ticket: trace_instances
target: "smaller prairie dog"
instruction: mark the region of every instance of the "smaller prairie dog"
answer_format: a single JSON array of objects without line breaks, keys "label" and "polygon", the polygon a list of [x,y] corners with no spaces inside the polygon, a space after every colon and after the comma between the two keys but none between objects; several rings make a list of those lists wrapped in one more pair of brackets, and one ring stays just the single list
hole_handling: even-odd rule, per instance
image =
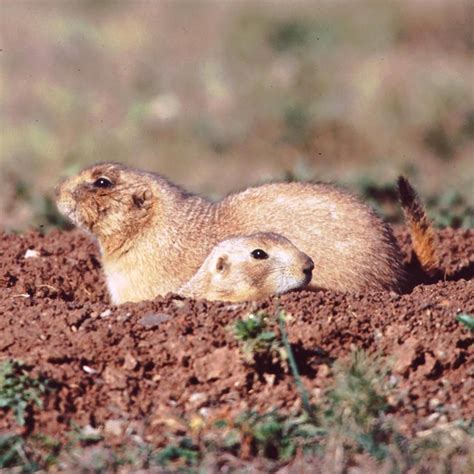
[{"label": "smaller prairie dog", "polygon": [[197,299],[217,300],[233,302],[239,302],[260,299],[306,286],[311,280],[314,264],[310,257],[303,253],[286,238],[278,234],[269,232],[229,238],[217,244],[206,258],[200,268],[190,280],[178,290],[178,294]]}]

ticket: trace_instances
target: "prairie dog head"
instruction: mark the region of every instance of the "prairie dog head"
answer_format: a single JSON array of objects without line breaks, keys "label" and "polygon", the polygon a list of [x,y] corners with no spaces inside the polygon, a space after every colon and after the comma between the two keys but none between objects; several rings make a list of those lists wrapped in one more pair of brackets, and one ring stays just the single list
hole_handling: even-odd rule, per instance
[{"label": "prairie dog head", "polygon": [[312,260],[284,237],[278,234],[270,233],[259,233],[248,236],[242,236],[226,239],[215,246],[193,278],[181,288],[180,294],[191,297],[236,302],[265,298],[269,296],[286,292],[290,290],[305,286],[310,282],[314,265]]},{"label": "prairie dog head", "polygon": [[154,208],[154,190],[150,176],[146,173],[135,171],[119,164],[111,163],[103,163],[85,169],[78,174],[63,181],[56,188],[56,201],[59,210],[75,224],[96,236],[101,244],[109,244],[113,242],[118,245],[119,240],[132,239],[146,224],[152,216]]}]

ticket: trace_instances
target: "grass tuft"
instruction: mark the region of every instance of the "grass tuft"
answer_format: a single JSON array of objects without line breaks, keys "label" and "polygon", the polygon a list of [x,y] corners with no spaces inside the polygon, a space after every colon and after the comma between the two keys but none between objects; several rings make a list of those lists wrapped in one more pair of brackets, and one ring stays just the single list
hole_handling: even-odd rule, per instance
[{"label": "grass tuft", "polygon": [[11,359],[7,359],[0,363],[0,408],[4,410],[11,410],[18,424],[24,427],[26,420],[26,415],[35,405],[39,408],[43,407],[42,397],[50,388],[50,384],[48,380],[41,376],[34,378],[30,377],[28,367],[18,360]]},{"label": "grass tuft", "polygon": [[282,342],[278,338],[275,332],[269,330],[269,317],[265,312],[252,313],[246,318],[235,322],[232,328],[235,337],[241,344],[241,349],[245,360],[250,363],[256,363],[257,359],[262,358],[274,359],[275,357],[281,361],[287,360],[287,354]]}]

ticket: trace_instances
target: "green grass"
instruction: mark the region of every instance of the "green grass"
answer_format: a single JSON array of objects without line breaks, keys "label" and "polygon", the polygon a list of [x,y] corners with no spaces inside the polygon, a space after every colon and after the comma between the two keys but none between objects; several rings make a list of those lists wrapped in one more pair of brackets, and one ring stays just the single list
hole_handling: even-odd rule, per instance
[{"label": "green grass", "polygon": [[30,376],[28,367],[20,361],[11,359],[7,359],[0,363],[0,409],[12,412],[17,423],[22,426],[26,424],[26,416],[35,406],[39,408],[43,407],[42,397],[47,393],[51,386],[49,381],[43,377],[39,376],[34,378]]},{"label": "green grass", "polygon": [[[135,436],[125,437],[122,445],[114,448],[108,446],[101,427],[83,427],[73,424],[66,443],[62,444],[53,439],[39,435],[21,436],[13,432],[0,434],[0,469],[18,469],[26,473],[58,466],[71,472],[114,472],[120,469],[164,469],[168,472],[198,473],[210,466],[224,465],[230,458],[248,463],[257,462],[267,470],[274,470],[292,461],[297,454],[310,465],[316,462],[326,469],[344,472],[351,466],[369,466],[381,473],[404,472],[424,472],[431,469],[435,473],[455,472],[460,466],[468,472],[474,465],[474,423],[461,420],[435,427],[410,437],[399,429],[396,418],[391,417],[391,396],[396,398],[397,382],[390,377],[390,365],[384,357],[357,350],[331,364],[330,384],[314,404],[304,386],[286,328],[288,316],[278,309],[274,316],[259,311],[233,324],[232,330],[241,347],[249,371],[267,370],[269,358],[283,371],[292,373],[296,390],[301,399],[301,409],[294,411],[272,410],[264,413],[248,410],[236,415],[216,418],[195,414],[186,419],[180,419],[181,432],[167,433],[167,445],[156,447]],[[28,368],[20,362],[6,359],[0,365],[0,402],[4,410],[11,411],[20,427],[25,424],[27,413],[34,407],[41,409],[43,396],[49,389],[49,382],[40,376],[32,377]],[[466,314],[459,314],[456,319],[472,330],[474,319]]]},{"label": "green grass", "polygon": [[438,195],[429,197],[426,203],[428,211],[436,224],[440,227],[467,228],[474,228],[474,206],[469,204],[466,196],[455,190],[442,193]]},{"label": "green grass", "polygon": [[[412,438],[405,435],[397,428],[396,421],[389,418],[390,405],[388,399],[394,388],[389,381],[390,372],[385,360],[357,350],[332,365],[332,382],[321,397],[318,405],[312,407],[313,412],[285,412],[277,410],[261,413],[250,410],[235,416],[220,418],[200,418],[198,430],[195,422],[184,420],[184,434],[168,434],[166,446],[156,447],[133,437],[125,438],[123,446],[112,448],[103,441],[100,428],[94,429],[75,427],[70,434],[70,442],[62,445],[52,439],[36,435],[24,438],[15,434],[3,434],[0,438],[0,468],[14,468],[27,472],[58,466],[70,472],[113,472],[124,468],[133,470],[161,468],[168,472],[198,473],[216,466],[224,466],[232,459],[239,459],[250,467],[254,461],[267,470],[275,470],[293,460],[297,454],[310,465],[339,466],[344,473],[351,466],[369,466],[381,473],[404,472],[468,472],[474,461],[474,424],[459,421],[425,431]],[[257,337],[262,328],[256,330],[254,321],[251,327],[240,331]],[[466,471],[455,471],[462,465]]]},{"label": "green grass", "polygon": [[365,452],[379,461],[385,460],[389,452],[387,442],[396,435],[385,422],[384,416],[389,406],[388,400],[387,377],[388,371],[381,360],[367,355],[364,351],[356,350],[347,361],[337,361],[333,367],[334,379],[333,386],[327,391],[325,403],[319,415],[322,425],[326,427],[328,438],[340,445],[343,451]]},{"label": "green grass", "polygon": [[234,336],[239,342],[244,359],[248,362],[252,363],[256,363],[258,358],[272,359],[276,357],[281,361],[287,360],[287,355],[282,341],[278,339],[276,332],[269,329],[270,324],[275,324],[275,322],[266,312],[259,312],[251,314],[245,318],[237,321],[233,324],[232,329]]},{"label": "green grass", "polygon": [[45,469],[53,465],[57,462],[61,447],[60,443],[52,438],[40,435],[35,435],[25,438],[16,434],[4,433],[0,435],[0,469],[21,468],[21,472],[35,472],[41,469]]}]

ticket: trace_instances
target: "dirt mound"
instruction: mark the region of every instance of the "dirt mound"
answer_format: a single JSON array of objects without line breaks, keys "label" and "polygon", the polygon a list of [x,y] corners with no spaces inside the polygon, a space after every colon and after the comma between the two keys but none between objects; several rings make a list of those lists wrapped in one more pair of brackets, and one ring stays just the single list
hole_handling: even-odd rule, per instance
[{"label": "dirt mound", "polygon": [[[474,314],[474,230],[446,230],[440,233],[442,262],[446,272],[445,280],[418,286],[409,294],[379,292],[345,295],[327,291],[317,293],[297,292],[261,302],[236,305],[188,300],[172,296],[138,304],[110,306],[100,269],[97,249],[89,239],[77,231],[66,233],[54,231],[46,236],[35,233],[0,236],[0,358],[18,358],[54,382],[56,388],[46,396],[44,409],[31,413],[28,430],[59,436],[68,429],[72,420],[79,425],[106,426],[105,434],[111,442],[119,438],[127,426],[134,426],[149,443],[163,444],[163,422],[172,414],[189,417],[198,411],[207,415],[217,412],[238,413],[247,408],[265,411],[275,407],[287,410],[298,407],[300,402],[291,375],[273,364],[251,367],[243,362],[238,343],[229,327],[235,321],[252,311],[264,310],[273,315],[278,303],[291,317],[287,323],[288,334],[306,387],[315,403],[328,382],[331,361],[347,354],[356,347],[390,356],[393,362],[393,394],[391,412],[408,432],[420,430],[439,422],[472,417],[474,410],[474,354],[472,333],[454,319],[459,312]],[[14,429],[13,417],[0,417],[0,429]],[[406,250],[410,238],[399,228],[396,234]]]}]

